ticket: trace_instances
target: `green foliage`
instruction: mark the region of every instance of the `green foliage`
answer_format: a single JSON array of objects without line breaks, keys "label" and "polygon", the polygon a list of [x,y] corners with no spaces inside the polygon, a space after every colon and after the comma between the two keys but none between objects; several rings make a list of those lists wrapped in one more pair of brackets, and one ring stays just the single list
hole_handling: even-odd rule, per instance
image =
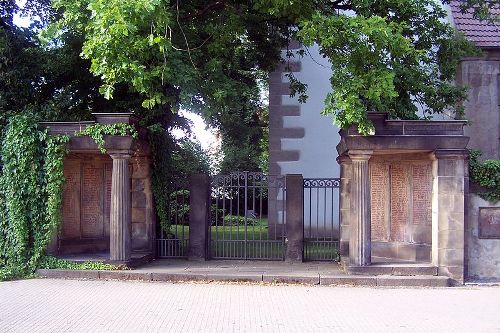
[{"label": "green foliage", "polygon": [[110,264],[106,264],[102,262],[96,261],[74,262],[69,261],[62,259],[50,256],[44,256],[40,261],[38,268],[45,269],[57,269],[80,270],[116,270],[123,269],[123,266],[119,266]]},{"label": "green foliage", "polygon": [[470,180],[487,190],[478,194],[484,199],[494,203],[500,200],[500,160],[488,160],[481,162],[478,160],[482,153],[477,150],[470,150],[470,160],[469,164],[470,172]]},{"label": "green foliage", "polygon": [[2,158],[3,166],[0,182],[2,188],[0,204],[0,268],[6,278],[21,277],[32,273],[36,268],[47,246],[56,232],[61,220],[60,209],[62,197],[62,187],[64,183],[63,166],[63,160],[66,152],[64,145],[68,140],[68,136],[50,137],[45,130],[39,130],[35,117],[31,113],[27,112],[10,118],[2,144]]},{"label": "green foliage", "polygon": [[171,165],[169,152],[171,151],[172,143],[167,132],[159,125],[149,126],[149,139],[152,155],[152,165],[151,186],[156,208],[156,214],[161,228],[168,233],[170,226],[170,222],[168,210],[171,179]]},{"label": "green foliage", "polygon": [[[53,31],[76,31],[84,35],[83,56],[92,61],[91,71],[103,78],[102,92],[109,98],[118,82],[127,84],[144,97],[143,106],[150,108],[164,103],[176,111],[179,107],[199,111],[212,126],[222,129],[223,149],[228,155],[241,150],[236,136],[224,132],[226,128],[239,126],[231,118],[240,112],[240,119],[247,119],[257,114],[262,105],[259,84],[280,61],[280,52],[292,38],[298,39],[307,45],[318,44],[321,51],[332,63],[331,91],[326,100],[324,114],[334,114],[335,122],[341,127],[356,125],[361,133],[368,134],[374,130],[365,113],[373,111],[389,112],[393,118],[416,119],[418,103],[426,115],[454,109],[461,117],[460,103],[465,97],[465,89],[452,84],[458,60],[463,56],[475,54],[473,47],[446,22],[446,12],[440,2],[425,0],[400,0],[378,1],[354,0],[340,1],[312,0],[296,1],[280,0],[247,2],[239,0],[209,2],[198,0],[172,2],[163,0],[148,1],[144,0],[106,2],[102,0],[57,0],[55,5],[63,14],[53,27]],[[479,17],[486,16],[492,1],[463,0],[464,9],[471,8]],[[307,96],[304,85],[290,73],[291,90],[303,102]],[[247,150],[246,155],[254,156],[253,152]],[[494,0],[492,9],[499,6]]]},{"label": "green foliage", "polygon": [[239,226],[244,226],[246,222],[247,227],[248,226],[258,226],[267,221],[262,221],[259,219],[248,217],[232,215],[228,215],[224,216],[224,222],[223,222],[225,226],[230,226],[230,225],[234,226],[241,225]]},{"label": "green foliage", "polygon": [[348,7],[357,14],[342,13],[331,15],[316,13],[309,19],[302,21],[298,36],[307,45],[318,43],[322,53],[331,60],[333,73],[331,78],[332,92],[327,96],[324,114],[333,114],[336,124],[343,129],[356,124],[360,133],[369,134],[373,132],[373,126],[367,119],[367,111],[388,112],[393,118],[416,119],[417,103],[422,107],[424,114],[440,113],[459,104],[466,96],[466,89],[452,84],[458,59],[468,54],[473,54],[473,47],[462,37],[457,35],[450,25],[446,23],[446,11],[436,2],[420,0],[399,0],[370,2],[353,0]]},{"label": "green foliage", "polygon": [[115,123],[113,124],[94,124],[87,127],[83,130],[75,134],[77,136],[88,136],[92,138],[95,142],[102,153],[106,153],[104,135],[132,136],[134,139],[138,139],[138,135],[137,131],[134,126],[129,124],[123,123]]}]

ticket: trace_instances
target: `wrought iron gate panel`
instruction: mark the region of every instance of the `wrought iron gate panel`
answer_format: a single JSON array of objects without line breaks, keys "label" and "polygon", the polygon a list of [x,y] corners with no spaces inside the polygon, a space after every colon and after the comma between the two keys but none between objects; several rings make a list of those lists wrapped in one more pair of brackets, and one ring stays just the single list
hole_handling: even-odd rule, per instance
[{"label": "wrought iron gate panel", "polygon": [[285,217],[285,177],[268,175],[258,172],[235,172],[228,175],[218,175],[212,178],[210,232],[209,252],[212,259],[248,259],[271,260],[284,260],[285,248],[285,234],[286,230]]},{"label": "wrought iron gate panel", "polygon": [[157,231],[156,248],[156,256],[159,258],[186,258],[188,253],[189,235],[189,183],[188,179],[176,179],[170,184],[170,188],[168,202],[167,213],[170,226],[168,227],[160,225]]},{"label": "wrought iron gate panel", "polygon": [[304,181],[304,260],[309,260],[329,261],[338,260],[339,252],[339,234],[340,230],[339,223],[339,196],[340,178],[306,178]]}]

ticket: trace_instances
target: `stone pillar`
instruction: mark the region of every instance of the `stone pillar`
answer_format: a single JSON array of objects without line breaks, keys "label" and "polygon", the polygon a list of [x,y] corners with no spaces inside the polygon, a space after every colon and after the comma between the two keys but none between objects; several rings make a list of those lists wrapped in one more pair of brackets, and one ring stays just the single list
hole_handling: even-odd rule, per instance
[{"label": "stone pillar", "polygon": [[111,200],[110,211],[110,261],[128,261],[131,256],[131,216],[130,191],[129,160],[131,156],[127,153],[109,153],[113,160],[112,175]]},{"label": "stone pillar", "polygon": [[369,160],[373,151],[355,150],[350,150],[349,155],[352,162],[352,175],[351,198],[350,205],[351,209],[350,214],[350,236],[349,249],[350,265],[355,266],[366,266],[371,264],[371,234],[370,185],[368,159]]},{"label": "stone pillar", "polygon": [[203,174],[198,174],[190,176],[190,202],[189,225],[189,239],[188,260],[204,260],[208,259],[208,254],[207,250],[208,246],[209,229],[210,189],[210,176]]},{"label": "stone pillar", "polygon": [[349,256],[349,242],[350,234],[349,230],[350,212],[351,207],[350,203],[350,199],[351,191],[350,191],[352,172],[352,167],[350,158],[346,155],[342,155],[337,158],[337,162],[340,164],[340,176],[341,180],[340,185],[339,205],[340,213],[340,239],[339,250],[341,256]]},{"label": "stone pillar", "polygon": [[438,251],[437,254],[433,253],[433,263],[437,265],[439,275],[443,275],[448,276],[463,284],[464,276],[465,254],[465,214],[467,185],[465,182],[468,176],[467,165],[468,152],[465,150],[436,150],[434,154],[437,161],[437,193],[432,194],[438,198],[433,202],[437,204],[437,227],[433,225],[434,234],[438,236],[433,238],[433,252]]},{"label": "stone pillar", "polygon": [[304,226],[303,228],[303,207],[304,201],[303,176],[299,174],[290,174],[286,176],[286,229],[287,245],[285,257],[286,261],[303,261]]}]

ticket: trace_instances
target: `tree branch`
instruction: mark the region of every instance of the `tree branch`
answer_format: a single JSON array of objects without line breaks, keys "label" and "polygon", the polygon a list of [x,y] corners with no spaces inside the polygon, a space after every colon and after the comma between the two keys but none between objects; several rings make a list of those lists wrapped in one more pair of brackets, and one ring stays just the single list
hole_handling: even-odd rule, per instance
[{"label": "tree branch", "polygon": [[219,0],[209,4],[202,9],[195,12],[195,13],[184,16],[180,19],[184,20],[188,20],[194,18],[201,17],[207,14],[208,12],[219,9],[225,6],[227,1],[223,0]]}]

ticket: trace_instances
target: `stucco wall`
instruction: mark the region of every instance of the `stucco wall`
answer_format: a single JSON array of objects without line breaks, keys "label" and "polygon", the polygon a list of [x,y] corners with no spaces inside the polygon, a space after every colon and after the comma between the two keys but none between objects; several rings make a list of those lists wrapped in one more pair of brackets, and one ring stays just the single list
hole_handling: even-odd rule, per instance
[{"label": "stucco wall", "polygon": [[270,173],[287,174],[303,174],[304,178],[322,177],[326,178],[339,177],[340,171],[339,166],[336,161],[337,153],[335,148],[340,139],[337,127],[333,125],[331,116],[324,116],[319,113],[323,108],[326,95],[331,89],[329,79],[331,75],[331,64],[320,55],[318,46],[310,47],[308,53],[302,58],[292,58],[291,68],[297,78],[308,85],[307,93],[309,97],[306,103],[300,104],[296,98],[289,98],[288,81],[283,67],[271,75],[270,86]]}]

